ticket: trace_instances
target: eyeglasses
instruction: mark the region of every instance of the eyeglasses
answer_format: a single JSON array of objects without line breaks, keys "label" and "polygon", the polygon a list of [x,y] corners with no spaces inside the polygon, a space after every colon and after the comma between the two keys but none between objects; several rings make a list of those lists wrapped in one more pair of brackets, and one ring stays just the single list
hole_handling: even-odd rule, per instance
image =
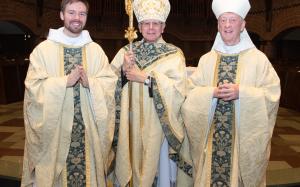
[{"label": "eyeglasses", "polygon": [[160,21],[154,22],[143,21],[142,23],[141,21],[141,25],[144,27],[149,28],[152,26],[152,28],[157,28],[163,24],[163,22],[158,22]]}]

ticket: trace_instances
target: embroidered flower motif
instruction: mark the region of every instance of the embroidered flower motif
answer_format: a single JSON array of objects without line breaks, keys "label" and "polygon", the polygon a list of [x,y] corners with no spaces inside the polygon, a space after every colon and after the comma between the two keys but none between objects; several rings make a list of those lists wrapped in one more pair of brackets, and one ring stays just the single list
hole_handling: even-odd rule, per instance
[{"label": "embroidered flower motif", "polygon": [[159,109],[159,110],[163,108],[163,105],[159,103],[158,105],[157,103],[157,109]]}]

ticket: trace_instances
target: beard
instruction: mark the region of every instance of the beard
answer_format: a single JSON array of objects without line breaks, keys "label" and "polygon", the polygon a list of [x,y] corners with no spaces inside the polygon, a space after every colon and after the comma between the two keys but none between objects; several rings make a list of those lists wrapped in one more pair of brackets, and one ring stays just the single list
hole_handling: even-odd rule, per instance
[{"label": "beard", "polygon": [[[80,34],[82,31],[84,27],[83,23],[78,21],[75,22],[74,20],[73,22],[71,22],[67,24],[65,24],[65,28],[70,32],[74,34]],[[74,23],[78,23],[78,25],[74,25]]]}]

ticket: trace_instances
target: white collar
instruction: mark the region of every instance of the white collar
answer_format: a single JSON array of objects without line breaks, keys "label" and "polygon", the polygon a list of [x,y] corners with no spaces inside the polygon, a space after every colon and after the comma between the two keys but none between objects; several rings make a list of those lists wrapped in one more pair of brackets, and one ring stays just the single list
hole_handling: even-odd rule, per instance
[{"label": "white collar", "polygon": [[88,43],[92,42],[92,40],[90,36],[88,31],[84,29],[78,37],[70,37],[65,34],[64,33],[63,31],[64,27],[62,27],[58,29],[50,29],[49,32],[47,39],[66,45],[72,46],[81,47]]},{"label": "white collar", "polygon": [[248,34],[248,33],[245,28],[241,33],[240,36],[240,42],[237,44],[233,46],[229,46],[225,44],[221,37],[220,33],[218,32],[213,45],[212,49],[213,49],[222,53],[227,54],[238,54],[242,51],[252,48],[256,48]]}]

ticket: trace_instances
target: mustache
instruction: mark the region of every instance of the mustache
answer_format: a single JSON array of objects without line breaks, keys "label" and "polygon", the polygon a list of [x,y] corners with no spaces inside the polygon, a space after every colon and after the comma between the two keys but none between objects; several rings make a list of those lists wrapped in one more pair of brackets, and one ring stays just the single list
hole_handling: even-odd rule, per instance
[{"label": "mustache", "polygon": [[77,20],[73,20],[75,21],[70,21],[70,24],[77,23],[82,25],[83,23],[84,22]]}]

